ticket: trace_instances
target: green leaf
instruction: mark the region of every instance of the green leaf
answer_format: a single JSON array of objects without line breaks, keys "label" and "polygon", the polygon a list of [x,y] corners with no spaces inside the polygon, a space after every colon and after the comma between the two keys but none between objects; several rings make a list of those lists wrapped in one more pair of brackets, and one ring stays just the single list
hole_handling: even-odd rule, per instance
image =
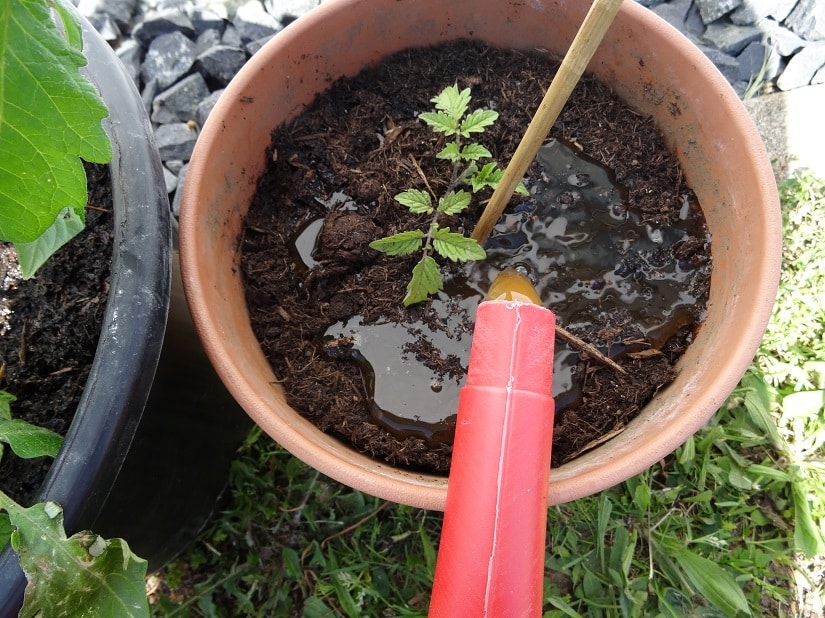
[{"label": "green leaf", "polygon": [[447,215],[454,215],[459,213],[468,207],[471,201],[471,194],[463,190],[457,191],[452,191],[445,196],[439,199],[439,204],[437,210]]},{"label": "green leaf", "polygon": [[454,162],[460,161],[462,157],[458,144],[454,142],[450,142],[438,153],[436,154],[436,158],[441,159],[448,160]]},{"label": "green leaf", "polygon": [[0,420],[0,441],[9,445],[14,453],[19,457],[26,459],[44,456],[56,457],[60,449],[63,440],[60,435],[43,427],[39,427],[20,419],[10,419],[8,420]]},{"label": "green leaf", "polygon": [[431,214],[433,211],[431,197],[427,192],[416,189],[410,189],[396,195],[394,199],[401,204],[408,208],[413,214]]},{"label": "green leaf", "polygon": [[49,3],[58,8],[68,39],[61,36],[50,15],[49,4],[41,0],[0,0],[0,137],[0,203],[2,210],[0,221],[0,238],[14,243],[31,242],[49,228],[64,208],[72,208],[82,220],[86,198],[86,179],[81,160],[104,163],[111,159],[111,146],[100,122],[107,114],[106,107],[92,86],[77,70],[87,62],[80,49],[79,27],[62,0]]},{"label": "green leaf", "polygon": [[431,99],[437,110],[443,112],[451,118],[457,123],[464,115],[467,111],[471,98],[471,92],[469,88],[459,91],[457,84],[445,88],[440,94]]},{"label": "green leaf", "polygon": [[424,233],[419,230],[413,230],[398,233],[388,237],[372,241],[369,246],[388,255],[397,256],[409,255],[420,249],[423,243]]},{"label": "green leaf", "polygon": [[84,220],[73,210],[67,207],[60,212],[52,225],[39,237],[31,242],[15,243],[21,273],[24,279],[28,279],[59,249],[84,229]]},{"label": "green leaf", "polygon": [[0,512],[0,551],[6,546],[9,541],[13,531],[13,527],[10,522],[8,514],[5,512]]},{"label": "green leaf", "polygon": [[440,272],[437,264],[431,256],[425,256],[413,269],[411,280],[407,287],[407,293],[402,303],[407,306],[423,301],[431,295],[436,293],[443,288]]},{"label": "green leaf", "polygon": [[474,174],[467,179],[474,193],[487,186],[495,188],[500,181],[503,175],[503,170],[497,168],[497,165],[494,161],[486,164]]},{"label": "green leaf", "polygon": [[16,397],[10,393],[0,390],[0,420],[11,420],[11,411],[10,404],[16,401]]},{"label": "green leaf", "polygon": [[447,228],[436,228],[433,234],[433,248],[442,256],[453,261],[483,260],[486,256],[486,252],[478,243],[475,239],[466,237],[458,233],[452,232]]},{"label": "green leaf", "polygon": [[481,158],[491,157],[492,153],[485,147],[479,144],[472,143],[462,147],[460,154],[460,159],[468,161],[476,161]]},{"label": "green leaf", "polygon": [[63,526],[62,509],[54,503],[37,504],[29,508],[22,507],[0,492],[0,508],[6,510],[15,529],[11,537],[12,546],[18,555],[21,566],[28,580],[24,598],[24,605],[19,614],[22,618],[78,615],[78,608],[84,608],[94,617],[146,617],[150,616],[145,590],[146,561],[134,555],[122,539],[106,540],[99,536],[88,532],[78,533],[67,539]]},{"label": "green leaf", "polygon": [[797,551],[804,553],[807,557],[812,559],[816,556],[825,554],[825,540],[823,536],[823,531],[814,520],[810,508],[806,483],[799,478],[792,482],[792,492],[794,507],[794,543]]},{"label": "green leaf", "polygon": [[419,114],[419,119],[420,118],[435,131],[443,133],[447,136],[453,136],[457,131],[457,121],[453,118],[443,113],[426,112]]},{"label": "green leaf", "polygon": [[464,137],[469,137],[471,133],[483,133],[486,127],[492,125],[498,119],[499,113],[492,110],[475,110],[466,117],[460,124],[460,134]]},{"label": "green leaf", "polygon": [[675,554],[675,559],[699,594],[710,602],[727,616],[734,618],[740,613],[752,616],[748,603],[742,590],[736,582],[730,572],[713,561],[689,551],[685,550]]}]

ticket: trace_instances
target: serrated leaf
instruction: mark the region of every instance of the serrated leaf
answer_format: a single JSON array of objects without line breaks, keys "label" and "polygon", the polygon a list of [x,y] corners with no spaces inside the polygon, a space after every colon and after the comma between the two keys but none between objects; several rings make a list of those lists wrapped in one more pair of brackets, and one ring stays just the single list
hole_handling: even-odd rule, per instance
[{"label": "serrated leaf", "polygon": [[0,420],[0,442],[8,444],[13,452],[19,457],[26,459],[45,456],[56,457],[60,449],[63,440],[60,435],[43,427],[39,427],[20,419],[10,419],[8,420]]},{"label": "serrated leaf", "polygon": [[502,178],[504,171],[498,168],[496,162],[491,162],[486,164],[474,174],[467,179],[474,193],[487,186],[495,188]]},{"label": "serrated leaf", "polygon": [[426,192],[416,189],[410,189],[396,195],[394,199],[401,204],[408,208],[413,214],[430,214],[433,212],[431,196]]},{"label": "serrated leaf", "polygon": [[59,249],[83,230],[85,221],[72,209],[67,207],[60,212],[51,226],[39,237],[31,242],[14,243],[22,276],[25,280],[31,278],[42,265]]},{"label": "serrated leaf", "polygon": [[372,248],[376,250],[392,256],[403,256],[413,253],[421,248],[423,241],[424,233],[419,230],[413,230],[398,233],[394,235],[373,241],[368,245]]},{"label": "serrated leaf", "polygon": [[436,158],[441,159],[447,160],[455,162],[461,160],[462,156],[459,150],[458,144],[454,142],[450,142],[438,153],[436,154]]},{"label": "serrated leaf", "polygon": [[526,186],[525,186],[523,182],[519,182],[517,186],[516,187],[515,192],[520,195],[526,196],[530,195],[528,190]]},{"label": "serrated leaf", "polygon": [[442,111],[457,122],[463,117],[467,110],[471,99],[471,92],[469,88],[459,91],[457,84],[446,87],[446,88],[431,100],[435,105],[436,109]]},{"label": "serrated leaf", "polygon": [[486,252],[478,243],[475,239],[466,237],[461,234],[455,232],[451,232],[448,228],[437,228],[433,234],[433,248],[442,256],[456,262],[461,261],[478,260],[486,258]]},{"label": "serrated leaf", "polygon": [[[111,159],[111,146],[100,122],[108,114],[105,105],[93,87],[78,71],[87,62],[80,49],[79,27],[62,0],[47,3],[40,0],[0,0],[0,114],[0,238],[14,243],[31,242],[43,234],[65,207],[72,208],[82,220],[86,198],[86,179],[81,160],[104,163]],[[49,4],[56,7],[68,39],[61,35],[51,18]]]},{"label": "serrated leaf", "polygon": [[498,112],[491,110],[480,110],[475,110],[462,120],[460,127],[460,134],[464,137],[469,137],[471,133],[483,133],[486,127],[492,125],[498,118]]},{"label": "serrated leaf", "polygon": [[472,143],[462,147],[460,154],[460,159],[468,161],[476,161],[481,158],[491,157],[492,153],[485,147],[479,144]]},{"label": "serrated leaf", "polygon": [[460,190],[458,191],[452,191],[445,196],[439,199],[439,204],[437,210],[447,215],[454,215],[459,213],[468,207],[471,201],[471,195],[468,191]]},{"label": "serrated leaf", "polygon": [[699,594],[710,602],[727,616],[735,617],[742,613],[752,615],[748,603],[742,590],[728,571],[713,561],[688,551],[681,551],[675,555],[675,559]]},{"label": "serrated leaf", "polygon": [[425,256],[422,260],[417,263],[413,269],[412,273],[412,277],[407,287],[407,293],[402,303],[407,306],[423,301],[431,295],[436,293],[443,288],[443,284],[438,266],[434,259],[430,256]]},{"label": "serrated leaf", "polygon": [[11,541],[28,581],[24,597],[24,604],[19,616],[23,618],[78,615],[78,608],[87,609],[88,615],[102,618],[115,617],[135,618],[150,616],[144,581],[148,562],[133,554],[124,540],[118,539],[107,541],[92,533],[82,532],[67,538],[63,525],[62,509],[53,503],[37,504],[28,508],[21,507],[0,492],[0,507],[8,512],[14,530]]},{"label": "serrated leaf", "polygon": [[457,120],[443,113],[429,112],[425,112],[418,115],[420,118],[435,131],[443,133],[447,136],[454,135],[457,131]]}]

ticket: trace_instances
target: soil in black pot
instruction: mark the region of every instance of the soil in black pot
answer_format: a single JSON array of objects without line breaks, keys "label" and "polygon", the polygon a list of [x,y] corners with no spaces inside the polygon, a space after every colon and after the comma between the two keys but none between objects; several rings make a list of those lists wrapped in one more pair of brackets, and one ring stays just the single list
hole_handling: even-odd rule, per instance
[{"label": "soil in black pot", "polygon": [[[339,80],[294,121],[275,130],[268,165],[250,209],[244,234],[242,264],[253,328],[292,405],[318,427],[391,464],[434,472],[448,471],[458,390],[466,373],[475,309],[495,275],[506,266],[521,266],[534,280],[545,304],[556,313],[560,324],[614,359],[627,370],[622,374],[557,339],[554,384],[557,409],[552,462],[556,467],[620,431],[675,374],[673,367],[702,321],[709,288],[710,241],[697,203],[654,123],[629,109],[603,85],[588,77],[580,82],[526,179],[532,196],[514,199],[486,245],[488,259],[465,266],[444,263],[445,291],[429,301],[405,309],[401,303],[415,258],[392,258],[369,249],[370,240],[430,224],[428,216],[414,215],[392,199],[408,187],[441,192],[450,180],[450,165],[434,157],[445,143],[416,117],[434,107],[430,100],[450,84],[472,88],[471,108],[497,109],[500,119],[478,139],[504,167],[510,159],[558,64],[546,55],[494,49],[467,41],[398,53],[352,78]],[[470,232],[491,192],[481,191],[468,211],[447,221],[453,231]]]},{"label": "soil in black pot", "polygon": [[[51,257],[31,279],[23,281],[15,274],[16,260],[8,245],[0,244],[0,298],[0,373],[0,388],[18,397],[12,404],[12,416],[65,435],[72,421],[91,367],[102,324],[108,292],[114,231],[109,166],[88,164],[86,168],[88,181],[88,199],[86,211],[86,229]],[[0,485],[7,494],[22,504],[30,504],[52,462],[52,458],[21,459],[5,448],[0,466]]]}]

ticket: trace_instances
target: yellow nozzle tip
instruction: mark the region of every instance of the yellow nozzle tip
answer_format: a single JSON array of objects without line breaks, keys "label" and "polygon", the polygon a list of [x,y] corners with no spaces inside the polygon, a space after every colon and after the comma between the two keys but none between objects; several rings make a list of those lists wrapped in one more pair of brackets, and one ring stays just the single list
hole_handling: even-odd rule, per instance
[{"label": "yellow nozzle tip", "polygon": [[541,301],[533,285],[527,277],[517,271],[513,268],[507,268],[498,275],[491,285],[486,298],[487,301],[500,300],[514,301],[541,305]]}]

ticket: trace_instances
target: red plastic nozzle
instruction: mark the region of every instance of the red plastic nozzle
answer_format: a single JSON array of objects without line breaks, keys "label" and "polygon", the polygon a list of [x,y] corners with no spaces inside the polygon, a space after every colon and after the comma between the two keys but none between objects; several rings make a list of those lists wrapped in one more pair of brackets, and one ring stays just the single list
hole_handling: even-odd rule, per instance
[{"label": "red plastic nozzle", "polygon": [[555,318],[552,312],[532,303],[500,300],[479,304],[466,386],[461,391],[443,527],[439,549],[429,615],[433,617],[488,617],[540,616],[542,603],[548,488],[554,407],[552,382]]}]

